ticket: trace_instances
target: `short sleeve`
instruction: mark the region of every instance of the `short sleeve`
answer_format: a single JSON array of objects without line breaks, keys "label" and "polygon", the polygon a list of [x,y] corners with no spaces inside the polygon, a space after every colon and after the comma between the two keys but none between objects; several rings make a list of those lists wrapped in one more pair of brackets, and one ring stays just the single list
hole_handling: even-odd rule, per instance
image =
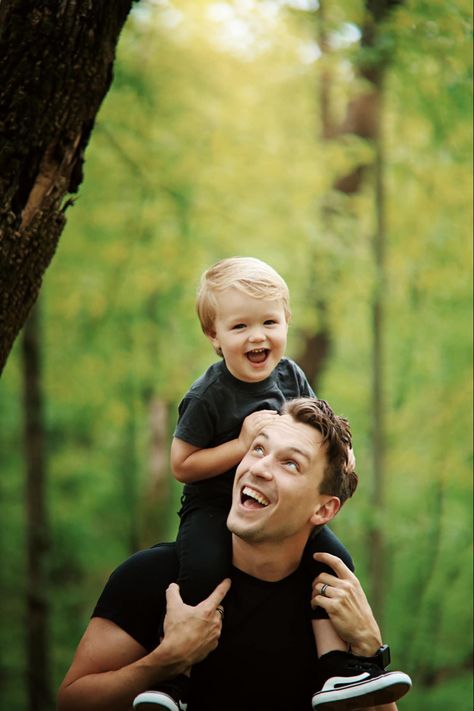
[{"label": "short sleeve", "polygon": [[178,422],[174,434],[174,436],[190,444],[200,448],[206,448],[213,445],[215,437],[215,423],[207,403],[197,397],[191,396],[187,396],[181,402],[178,409]]},{"label": "short sleeve", "polygon": [[303,370],[295,363],[296,376],[298,381],[299,389],[300,393],[300,397],[316,397],[315,393],[309,383]]},{"label": "short sleeve", "polygon": [[141,551],[131,556],[112,573],[101,594],[91,616],[104,618],[113,622],[126,632],[149,652],[159,643],[159,632],[166,607],[165,589],[177,576],[177,560],[174,547],[169,544],[162,544],[155,547]]}]

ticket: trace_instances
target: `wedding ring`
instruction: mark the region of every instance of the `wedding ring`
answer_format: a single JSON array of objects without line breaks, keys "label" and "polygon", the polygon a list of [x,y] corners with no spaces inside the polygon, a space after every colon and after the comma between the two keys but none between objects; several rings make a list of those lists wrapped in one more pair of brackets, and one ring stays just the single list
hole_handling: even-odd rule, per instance
[{"label": "wedding ring", "polygon": [[326,591],[329,586],[328,584],[323,584],[320,591],[320,595],[323,596],[327,597]]}]

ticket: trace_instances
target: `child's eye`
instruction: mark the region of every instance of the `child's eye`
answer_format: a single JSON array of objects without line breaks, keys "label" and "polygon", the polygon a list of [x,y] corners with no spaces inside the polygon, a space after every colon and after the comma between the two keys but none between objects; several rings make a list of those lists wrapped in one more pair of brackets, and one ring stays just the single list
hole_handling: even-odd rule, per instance
[{"label": "child's eye", "polygon": [[272,319],[269,319],[264,322],[264,325],[274,325],[278,323],[276,320]]},{"label": "child's eye", "polygon": [[240,324],[235,324],[232,328],[232,330],[240,330],[246,327],[244,323],[238,323]]}]

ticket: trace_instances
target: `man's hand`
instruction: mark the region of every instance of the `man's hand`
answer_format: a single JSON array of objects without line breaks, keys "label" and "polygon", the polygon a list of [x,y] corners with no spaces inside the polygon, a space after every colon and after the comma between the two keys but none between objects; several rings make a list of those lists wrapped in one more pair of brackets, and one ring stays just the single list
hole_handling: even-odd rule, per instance
[{"label": "man's hand", "polygon": [[[362,656],[372,656],[382,644],[380,631],[364,592],[357,577],[351,572],[341,559],[328,553],[315,553],[314,559],[331,567],[336,575],[322,573],[313,580],[311,607],[321,606],[329,615],[331,621],[340,637],[350,644],[353,653]],[[325,589],[321,592],[323,585],[326,585]]]},{"label": "man's hand", "polygon": [[162,644],[171,650],[184,661],[189,667],[202,660],[213,650],[217,647],[222,628],[223,610],[221,603],[230,588],[231,583],[230,579],[226,579],[216,587],[209,597],[196,606],[189,606],[182,601],[177,583],[172,583],[166,591],[167,605],[167,610],[164,622],[164,636]]},{"label": "man's hand", "polygon": [[244,419],[238,439],[242,448],[243,454],[246,454],[255,438],[263,427],[275,416],[279,414],[277,411],[269,410],[260,410],[249,415]]}]

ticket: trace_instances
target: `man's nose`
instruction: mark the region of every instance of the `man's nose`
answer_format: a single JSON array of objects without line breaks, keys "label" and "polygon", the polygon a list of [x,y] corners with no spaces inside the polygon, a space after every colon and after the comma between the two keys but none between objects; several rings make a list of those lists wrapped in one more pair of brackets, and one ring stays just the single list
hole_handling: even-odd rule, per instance
[{"label": "man's nose", "polygon": [[250,469],[250,473],[256,477],[271,479],[272,477],[271,465],[270,456],[266,456],[254,462]]}]

